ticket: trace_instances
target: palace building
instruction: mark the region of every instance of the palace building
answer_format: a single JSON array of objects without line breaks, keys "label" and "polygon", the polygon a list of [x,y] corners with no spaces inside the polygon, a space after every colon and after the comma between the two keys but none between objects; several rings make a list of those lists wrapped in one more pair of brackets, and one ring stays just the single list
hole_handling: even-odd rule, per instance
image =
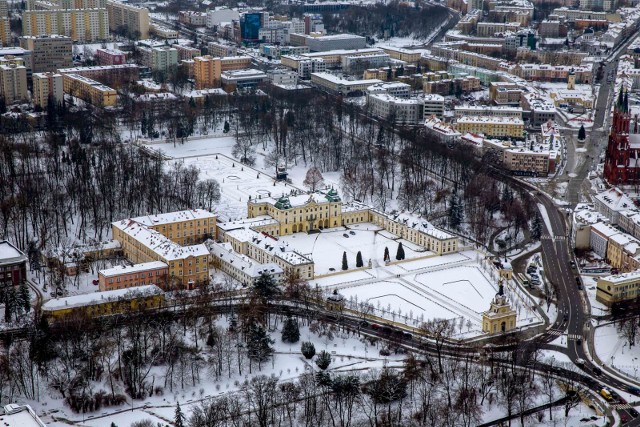
[{"label": "palace building", "polygon": [[516,328],[516,312],[511,306],[509,301],[504,294],[504,290],[501,277],[498,292],[490,304],[490,309],[482,313],[482,331],[486,333],[492,333],[507,332]]}]

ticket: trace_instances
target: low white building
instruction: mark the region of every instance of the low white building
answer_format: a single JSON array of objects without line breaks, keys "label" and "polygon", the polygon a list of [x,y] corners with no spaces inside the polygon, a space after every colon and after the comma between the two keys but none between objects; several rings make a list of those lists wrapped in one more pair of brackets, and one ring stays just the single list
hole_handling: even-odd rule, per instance
[{"label": "low white building", "polygon": [[620,212],[629,210],[635,208],[635,204],[633,202],[623,191],[616,187],[615,187],[597,194],[593,199],[594,206],[598,212],[606,217],[610,220],[612,225],[618,224],[619,216]]},{"label": "low white building", "polygon": [[458,141],[461,137],[461,133],[456,130],[453,126],[444,122],[438,118],[434,116],[427,116],[425,123],[425,127],[428,134],[430,134],[436,137],[440,140],[446,143],[452,143]]},{"label": "low white building", "polygon": [[298,81],[298,74],[292,71],[278,70],[272,70],[267,73],[268,80],[273,84],[289,86],[293,86],[297,85]]},{"label": "low white building", "polygon": [[398,82],[385,82],[373,85],[367,88],[367,94],[386,94],[401,98],[409,98],[411,94],[411,87],[409,84]]},{"label": "low white building", "polygon": [[435,116],[439,118],[442,118],[444,114],[444,97],[440,95],[436,94],[427,94],[422,98],[424,105],[424,116]]},{"label": "low white building", "polygon": [[397,123],[408,124],[417,124],[422,122],[424,117],[424,101],[417,99],[409,99],[401,98],[386,94],[371,94],[367,96],[367,101],[371,109],[372,114],[376,116],[387,120],[391,120]]},{"label": "low white building", "polygon": [[2,426],[9,427],[47,427],[40,419],[29,405],[8,404],[0,409],[0,422]]}]

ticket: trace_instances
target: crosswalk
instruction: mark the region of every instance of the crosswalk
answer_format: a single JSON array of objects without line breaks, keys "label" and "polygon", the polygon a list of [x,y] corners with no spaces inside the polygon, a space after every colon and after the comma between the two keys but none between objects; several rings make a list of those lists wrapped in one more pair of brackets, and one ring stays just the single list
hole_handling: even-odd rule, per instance
[{"label": "crosswalk", "polygon": [[569,339],[574,340],[582,339],[582,336],[578,334],[569,334],[568,337]]},{"label": "crosswalk", "polygon": [[628,404],[618,404],[610,405],[611,408],[618,410],[625,410],[633,408],[633,406],[627,403]]},{"label": "crosswalk", "polygon": [[541,240],[548,240],[561,241],[566,239],[566,236],[558,236],[542,235],[541,238]]},{"label": "crosswalk", "polygon": [[552,329],[548,331],[548,334],[554,336],[560,336],[564,334],[564,331],[560,330]]}]

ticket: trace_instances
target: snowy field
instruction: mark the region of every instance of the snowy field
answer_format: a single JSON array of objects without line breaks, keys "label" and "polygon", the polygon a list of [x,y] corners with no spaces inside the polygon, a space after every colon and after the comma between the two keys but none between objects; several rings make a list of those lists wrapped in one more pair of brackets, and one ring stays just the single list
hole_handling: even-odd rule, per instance
[{"label": "snowy field", "polygon": [[341,271],[343,252],[347,253],[348,265],[350,269],[356,269],[356,255],[360,250],[365,268],[367,268],[370,260],[373,267],[384,265],[384,248],[388,247],[391,258],[394,262],[399,242],[402,242],[406,259],[413,259],[421,257],[433,256],[434,254],[419,246],[391,234],[371,223],[361,223],[363,224],[350,225],[348,229],[344,227],[331,228],[316,234],[299,233],[280,237],[280,240],[286,241],[306,255],[311,255],[315,264],[315,274],[318,276]]},{"label": "snowy field", "polygon": [[244,165],[224,155],[210,155],[206,156],[187,157],[169,162],[180,162],[185,166],[196,166],[200,171],[200,180],[215,179],[220,183],[221,191],[221,198],[215,213],[219,216],[221,221],[245,218],[247,214],[247,203],[250,197],[255,198],[260,196],[269,197],[278,197],[285,194],[289,194],[292,190],[299,191],[299,189],[283,182],[276,182],[274,178],[262,172]]},{"label": "snowy field", "polygon": [[[456,336],[460,338],[469,338],[481,334],[481,313],[490,308],[490,303],[498,290],[497,278],[494,270],[482,261],[481,254],[473,251],[466,252],[417,260],[386,266],[382,262],[370,269],[320,278],[312,283],[330,290],[336,289],[348,299],[351,306],[365,301],[374,307],[371,314],[414,327],[422,322],[438,318],[456,321]],[[526,327],[541,321],[524,296],[513,284],[509,283],[505,287],[505,291],[517,313],[517,327]]]},{"label": "snowy field", "polygon": [[630,348],[626,339],[620,335],[613,324],[606,324],[595,329],[594,340],[594,346],[597,356],[603,363],[624,374],[637,380],[640,378],[640,347],[636,345]]}]

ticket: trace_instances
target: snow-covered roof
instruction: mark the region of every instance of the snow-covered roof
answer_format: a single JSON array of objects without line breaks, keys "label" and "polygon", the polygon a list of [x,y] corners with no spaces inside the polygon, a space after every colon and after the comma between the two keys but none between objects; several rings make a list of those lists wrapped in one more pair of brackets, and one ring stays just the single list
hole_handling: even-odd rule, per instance
[{"label": "snow-covered roof", "polygon": [[599,222],[606,222],[610,221],[606,217],[595,210],[592,205],[582,203],[577,205],[573,212],[574,223],[581,224],[595,224]]},{"label": "snow-covered roof", "polygon": [[623,191],[616,187],[604,191],[594,196],[598,201],[613,211],[618,211],[627,210],[636,206],[633,202]]},{"label": "snow-covered roof", "polygon": [[232,245],[229,243],[219,243],[209,240],[205,243],[208,248],[212,256],[220,260],[245,273],[250,277],[257,278],[262,274],[279,275],[284,273],[281,267],[274,263],[269,263],[261,264],[243,254],[234,251]]},{"label": "snow-covered roof", "polygon": [[640,278],[640,270],[636,270],[631,272],[607,276],[600,279],[605,280],[610,282],[614,284],[623,282],[639,280]]},{"label": "snow-covered roof", "polygon": [[161,261],[153,261],[151,262],[141,263],[128,266],[121,266],[113,267],[108,269],[100,270],[99,274],[107,277],[133,273],[144,272],[157,269],[168,268],[167,264]]},{"label": "snow-covered roof", "polygon": [[192,256],[201,256],[209,254],[207,248],[202,244],[187,246],[181,246],[171,240],[160,233],[135,220],[126,219],[111,224],[156,253],[160,259],[168,261],[183,259]]},{"label": "snow-covered roof", "polygon": [[88,294],[79,295],[56,299],[49,300],[42,305],[42,311],[53,311],[68,308],[72,308],[106,303],[123,300],[130,300],[135,298],[156,295],[161,295],[165,292],[155,285],[145,285],[141,286],[128,288],[102,292],[96,292]]},{"label": "snow-covered roof", "polygon": [[283,260],[292,265],[299,265],[312,263],[313,261],[294,250],[287,242],[279,240],[275,236],[270,236],[248,229],[237,229],[229,232],[228,234],[239,241],[248,243],[269,253],[274,256]]},{"label": "snow-covered roof", "polygon": [[18,263],[25,262],[27,259],[26,255],[8,241],[4,240],[5,241],[0,241],[0,265],[13,264]]},{"label": "snow-covered roof", "polygon": [[216,227],[224,231],[228,231],[236,229],[258,227],[268,225],[277,225],[278,221],[267,215],[262,216],[258,216],[256,217],[218,223]]},{"label": "snow-covered roof", "polygon": [[155,226],[183,221],[207,219],[215,219],[215,215],[208,211],[203,209],[194,209],[192,210],[186,210],[167,213],[163,213],[151,215],[147,215],[134,218],[131,218],[131,220],[147,226]]},{"label": "snow-covered roof", "polygon": [[25,405],[9,404],[0,410],[0,424],[4,427],[46,427],[46,425],[42,422],[29,405]]},{"label": "snow-covered roof", "polygon": [[603,236],[608,239],[610,237],[620,233],[620,231],[612,226],[608,224],[600,222],[592,225],[591,228],[592,230],[596,231]]}]

